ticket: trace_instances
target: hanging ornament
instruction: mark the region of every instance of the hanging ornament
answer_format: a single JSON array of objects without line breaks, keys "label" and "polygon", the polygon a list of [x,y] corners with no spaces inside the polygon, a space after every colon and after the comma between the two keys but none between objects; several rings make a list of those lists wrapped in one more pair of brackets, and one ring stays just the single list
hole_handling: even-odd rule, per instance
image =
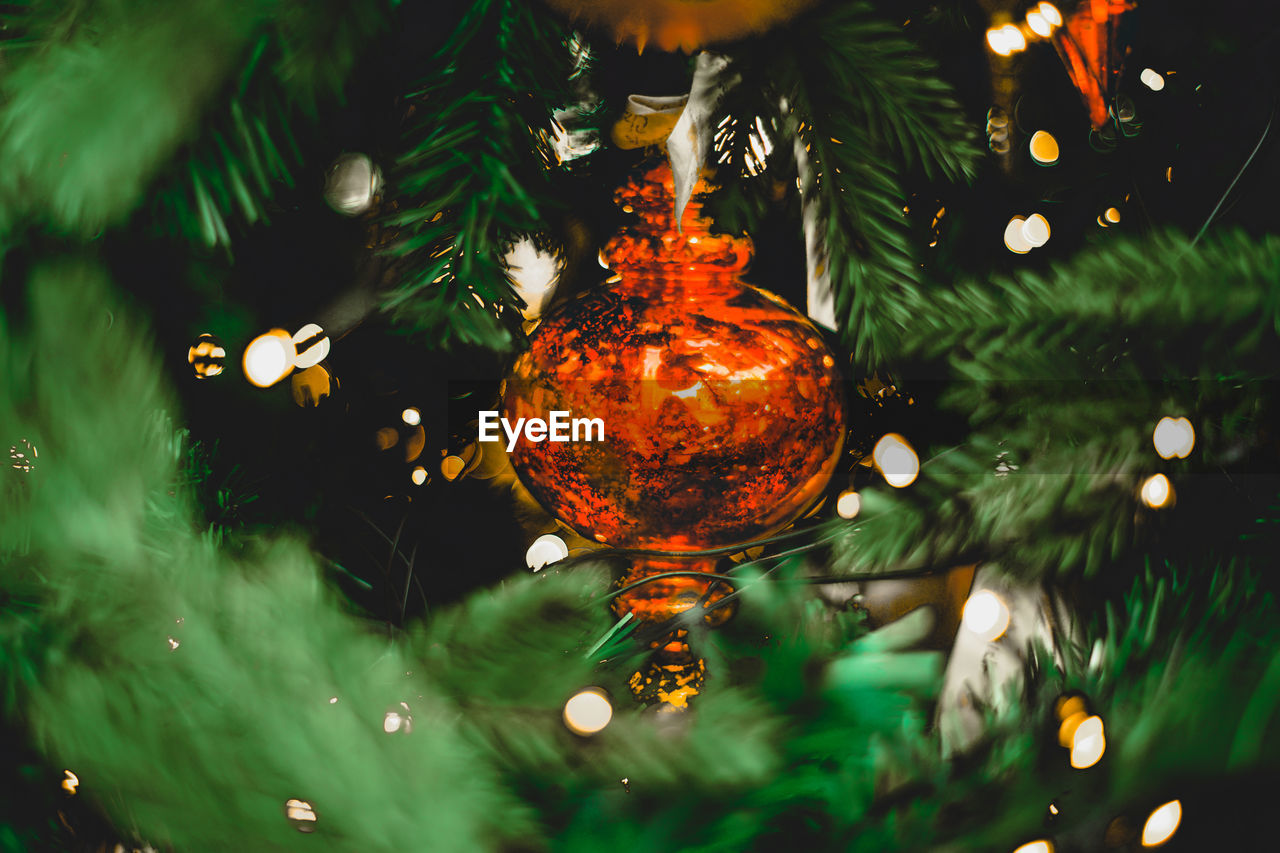
[{"label": "hanging ornament", "polygon": [[337,213],[347,216],[358,216],[369,211],[375,206],[382,184],[381,172],[367,155],[359,153],[344,153],[337,158],[326,173],[323,195],[326,202]]},{"label": "hanging ornament", "polygon": [[[615,546],[688,552],[746,543],[774,533],[796,520],[822,493],[839,460],[844,434],[843,393],[835,359],[813,324],[774,295],[739,281],[752,251],[747,239],[711,235],[695,195],[678,230],[673,214],[675,194],[671,168],[662,162],[619,190],[615,199],[635,212],[634,222],[606,246],[605,255],[616,275],[605,287],[558,306],[545,317],[505,382],[504,415],[510,423],[548,421],[554,411],[603,421],[603,438],[594,441],[516,441],[510,459],[523,483],[547,511],[585,538]],[[698,606],[711,626],[725,621],[731,613],[715,604],[731,592],[727,583],[686,575],[645,582],[655,574],[710,572],[713,559],[641,559],[621,581],[632,588],[614,597],[614,612],[658,624]]]},{"label": "hanging ornament", "polygon": [[764,32],[813,5],[816,0],[547,0],[548,5],[570,17],[571,21],[605,29],[620,43],[633,43],[641,52],[647,45],[668,52],[679,50],[690,52],[708,44],[737,40],[751,34]]},{"label": "hanging ornament", "polygon": [[1120,30],[1123,18],[1136,4],[1124,0],[1083,0],[1066,18],[1064,25],[1054,32],[1052,41],[1073,83],[1081,94],[1094,129],[1100,129],[1109,124],[1109,109],[1128,49],[1121,44]]}]

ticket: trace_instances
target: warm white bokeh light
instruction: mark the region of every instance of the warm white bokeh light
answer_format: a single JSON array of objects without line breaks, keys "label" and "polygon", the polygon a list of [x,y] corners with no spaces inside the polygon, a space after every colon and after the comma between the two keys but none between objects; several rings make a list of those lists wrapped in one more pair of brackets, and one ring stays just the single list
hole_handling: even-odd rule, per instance
[{"label": "warm white bokeh light", "polygon": [[1144,503],[1151,508],[1158,509],[1170,504],[1173,492],[1172,485],[1166,476],[1162,474],[1156,474],[1146,480],[1141,489],[1141,497]]},{"label": "warm white bokeh light", "polygon": [[1153,442],[1157,452],[1163,459],[1186,458],[1194,448],[1195,432],[1191,422],[1185,417],[1176,418],[1164,417],[1157,424],[1153,433]]},{"label": "warm white bokeh light", "polygon": [[882,437],[874,447],[872,457],[875,465],[890,486],[897,488],[903,488],[915,481],[920,469],[919,458],[908,442],[901,435],[890,433]]},{"label": "warm white bokeh light", "polygon": [[384,716],[383,731],[388,734],[400,733],[407,734],[412,731],[413,719],[408,703],[401,702],[387,710]]},{"label": "warm white bokeh light", "polygon": [[1031,137],[1028,144],[1030,155],[1035,162],[1042,165],[1053,165],[1058,161],[1060,154],[1060,147],[1055,137],[1047,131],[1038,130]]},{"label": "warm white bokeh light", "polygon": [[1048,221],[1043,215],[1036,213],[1027,218],[1022,224],[1022,237],[1031,247],[1036,248],[1044,245],[1049,239],[1051,231]]},{"label": "warm white bokeh light", "polygon": [[856,517],[860,510],[861,506],[861,498],[857,491],[850,490],[845,490],[839,495],[836,506],[838,515],[843,518],[850,519]]},{"label": "warm white bokeh light", "polygon": [[1154,70],[1150,68],[1145,68],[1141,73],[1139,78],[1141,82],[1153,91],[1161,91],[1165,85],[1164,77]]},{"label": "warm white bokeh light", "polygon": [[418,466],[411,471],[411,480],[416,485],[423,485],[427,479],[427,473],[424,467]]},{"label": "warm white bokeh light", "polygon": [[536,572],[550,564],[566,558],[569,553],[568,545],[558,536],[554,534],[545,534],[535,539],[526,552],[526,561],[529,568]]},{"label": "warm white bokeh light", "polygon": [[1004,244],[1009,251],[1019,254],[1024,254],[1030,251],[1033,247],[1024,237],[1022,228],[1025,218],[1021,216],[1014,216],[1009,220],[1004,233]]},{"label": "warm white bokeh light", "polygon": [[303,800],[291,798],[286,801],[285,805],[286,815],[291,824],[301,832],[314,832],[314,825],[317,820],[317,816],[311,804]]},{"label": "warm white bokeh light", "polygon": [[613,710],[607,695],[599,688],[587,688],[572,696],[564,705],[563,716],[565,724],[570,731],[580,735],[592,735],[604,729],[612,718]]},{"label": "warm white bokeh light", "polygon": [[1182,813],[1181,800],[1174,800],[1164,804],[1153,810],[1144,824],[1141,841],[1144,847],[1154,847],[1164,844],[1174,835],[1180,824]]},{"label": "warm white bokeh light", "polygon": [[1011,615],[1009,609],[996,594],[988,590],[982,590],[970,596],[963,608],[962,624],[969,631],[984,641],[991,642],[1000,638],[1009,627]]},{"label": "warm white bokeh light", "polygon": [[1103,217],[1108,223],[1116,224],[1120,222],[1121,218],[1120,210],[1114,207],[1110,207],[1104,212]]},{"label": "warm white bokeh light", "polygon": [[328,357],[331,347],[330,340],[319,325],[311,323],[305,325],[291,337],[297,354],[294,360],[295,365],[300,368],[308,368],[316,365]]},{"label": "warm white bokeh light", "polygon": [[1096,764],[1105,752],[1105,737],[1102,719],[1095,715],[1087,718],[1078,725],[1073,733],[1070,760],[1071,766],[1076,769],[1087,769]]},{"label": "warm white bokeh light", "polygon": [[1038,11],[1050,25],[1056,28],[1062,25],[1063,19],[1058,9],[1052,4],[1048,2],[1042,2],[1036,7]]},{"label": "warm white bokeh light", "polygon": [[1026,21],[1029,28],[1037,35],[1043,38],[1049,37],[1052,33],[1053,27],[1045,17],[1037,10],[1032,10],[1027,12],[1026,17]]},{"label": "warm white bokeh light", "polygon": [[410,407],[403,410],[402,415],[402,419],[405,424],[411,426],[419,425],[421,421],[421,416],[419,410],[414,407]]},{"label": "warm white bokeh light", "polygon": [[1037,840],[1020,846],[1013,851],[1013,853],[1053,853],[1054,847],[1050,841],[1046,840]]},{"label": "warm white bokeh light", "polygon": [[291,335],[280,329],[273,329],[255,338],[246,348],[243,360],[244,373],[251,384],[265,388],[277,383],[293,370],[296,351]]},{"label": "warm white bokeh light", "polygon": [[1000,29],[1004,35],[1005,44],[1011,53],[1021,51],[1026,48],[1026,42],[1025,37],[1019,28],[1012,24],[1006,24]]}]

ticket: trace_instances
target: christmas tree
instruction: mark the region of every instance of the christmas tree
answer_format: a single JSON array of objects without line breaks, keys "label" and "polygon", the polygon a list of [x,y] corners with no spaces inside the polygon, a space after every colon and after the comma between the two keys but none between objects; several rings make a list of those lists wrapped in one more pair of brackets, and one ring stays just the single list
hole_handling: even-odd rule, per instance
[{"label": "christmas tree", "polygon": [[1276,26],[1259,4],[835,0],[614,0],[46,2],[0,3],[0,441],[9,453],[0,475],[0,850],[937,850],[1022,851],[1266,849],[1268,788],[1280,764],[1280,636],[1272,563],[1279,552],[1280,225],[1275,214]]}]

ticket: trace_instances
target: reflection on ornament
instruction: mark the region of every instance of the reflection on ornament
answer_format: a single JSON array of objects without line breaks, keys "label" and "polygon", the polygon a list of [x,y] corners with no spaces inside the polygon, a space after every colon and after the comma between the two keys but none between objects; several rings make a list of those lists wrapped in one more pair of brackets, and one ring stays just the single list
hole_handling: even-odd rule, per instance
[{"label": "reflection on ornament", "polygon": [[304,833],[314,832],[317,816],[311,804],[303,800],[290,798],[286,801],[285,806],[286,817],[297,830]]},{"label": "reflection on ornament", "polygon": [[1059,144],[1054,136],[1047,131],[1039,130],[1034,133],[1029,142],[1029,149],[1030,155],[1035,162],[1041,165],[1053,165],[1058,162],[1060,154]]},{"label": "reflection on ornament", "polygon": [[1179,827],[1182,815],[1182,809],[1180,801],[1175,799],[1160,806],[1151,812],[1144,825],[1141,838],[1142,845],[1149,848],[1159,846],[1167,842],[1176,832]]},{"label": "reflection on ornament", "polygon": [[920,470],[920,465],[918,457],[911,445],[901,436],[894,433],[889,433],[882,437],[875,446],[872,453],[873,462],[888,484],[895,488],[904,488],[914,482]]},{"label": "reflection on ornament", "polygon": [[367,155],[359,153],[344,153],[335,160],[326,174],[323,196],[327,204],[338,213],[348,216],[358,216],[373,208],[382,183],[381,172]]},{"label": "reflection on ornament", "polygon": [[205,333],[198,336],[190,348],[188,354],[188,360],[194,371],[197,378],[208,378],[218,375],[223,372],[226,352],[222,345],[213,335]]},{"label": "reflection on ornament", "polygon": [[526,552],[526,561],[529,568],[536,572],[550,564],[566,558],[569,554],[569,549],[564,540],[554,534],[545,534],[535,539]]},{"label": "reflection on ornament", "polygon": [[250,383],[258,387],[269,387],[284,378],[293,370],[296,353],[292,338],[287,332],[281,329],[273,329],[255,338],[246,349],[243,359],[243,370]]},{"label": "reflection on ornament", "polygon": [[849,490],[844,490],[839,496],[837,502],[837,513],[841,518],[850,519],[856,517],[860,510],[861,506],[861,498],[857,491]]},{"label": "reflection on ornament", "polygon": [[609,723],[613,714],[612,706],[606,692],[600,688],[590,687],[578,692],[566,702],[563,711],[563,720],[567,728],[573,733],[584,736],[594,735],[604,729]]},{"label": "reflection on ornament", "polygon": [[315,365],[295,374],[291,377],[291,391],[294,402],[301,407],[318,406],[321,399],[330,396],[333,384],[337,384],[323,365]]},{"label": "reflection on ornament", "polygon": [[39,450],[28,440],[24,438],[9,448],[9,455],[11,462],[11,468],[22,473],[29,473],[35,468]]},{"label": "reflection on ornament", "polygon": [[1156,509],[1168,506],[1172,503],[1173,495],[1173,488],[1167,477],[1162,474],[1157,474],[1150,477],[1143,483],[1140,493],[1142,501],[1149,507]]},{"label": "reflection on ornament", "polygon": [[329,338],[318,325],[313,323],[302,326],[292,337],[296,354],[294,361],[295,366],[299,368],[309,368],[318,364],[329,356],[331,344]]},{"label": "reflection on ornament", "polygon": [[413,718],[408,703],[400,702],[388,709],[384,714],[383,731],[388,734],[400,733],[405,734],[411,733],[413,726]]},{"label": "reflection on ornament", "polygon": [[999,639],[1006,631],[1010,623],[1011,615],[1007,606],[996,594],[988,590],[982,590],[973,594],[966,602],[963,610],[962,623],[965,628],[983,641],[992,642]]},{"label": "reflection on ornament", "polygon": [[1014,853],[1054,853],[1054,846],[1050,841],[1041,839],[1021,845],[1012,852]]},{"label": "reflection on ornament", "polygon": [[531,238],[524,238],[515,244],[505,257],[509,277],[514,290],[524,303],[521,313],[527,321],[539,318],[550,303],[564,265],[563,258],[556,254],[540,251]]},{"label": "reflection on ornament", "polygon": [[643,669],[635,672],[629,680],[629,687],[633,695],[642,704],[663,706],[665,710],[687,710],[690,700],[701,692],[705,680],[706,668],[703,658],[688,659],[688,655],[675,655],[672,662],[664,661],[662,656],[650,661]]},{"label": "reflection on ornament", "polygon": [[1184,417],[1176,418],[1164,417],[1158,423],[1153,433],[1153,443],[1158,454],[1162,459],[1185,458],[1191,453],[1195,443],[1195,431],[1190,421]]}]

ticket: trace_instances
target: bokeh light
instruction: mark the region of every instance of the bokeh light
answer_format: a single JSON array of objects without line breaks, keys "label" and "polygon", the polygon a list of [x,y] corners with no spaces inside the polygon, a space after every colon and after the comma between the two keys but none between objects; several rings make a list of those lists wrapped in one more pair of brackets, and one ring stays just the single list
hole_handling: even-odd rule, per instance
[{"label": "bokeh light", "polygon": [[563,719],[567,728],[576,734],[586,736],[593,735],[604,729],[609,723],[613,714],[612,706],[606,693],[601,689],[592,687],[582,690],[569,699],[565,704],[563,712]]},{"label": "bokeh light", "polygon": [[536,572],[550,564],[566,558],[570,552],[566,543],[558,536],[554,534],[545,534],[535,539],[526,552],[526,561],[529,568]]},{"label": "bokeh light", "polygon": [[901,435],[890,433],[882,437],[876,444],[873,450],[872,457],[875,465],[890,486],[897,488],[903,488],[915,481],[920,469],[920,463],[917,455],[909,443]]},{"label": "bokeh light", "polygon": [[973,594],[966,602],[963,609],[962,624],[969,631],[984,641],[991,642],[1003,636],[1010,624],[1011,614],[1004,602],[994,593],[988,590],[982,590]]},{"label": "bokeh light", "polygon": [[1060,155],[1060,147],[1055,137],[1049,132],[1042,130],[1038,130],[1031,137],[1028,144],[1029,154],[1035,162],[1042,165],[1052,165],[1058,162]]},{"label": "bokeh light", "polygon": [[1053,853],[1054,847],[1050,841],[1041,839],[1024,844],[1015,849],[1012,853]]},{"label": "bokeh light", "polygon": [[1040,2],[1036,8],[1040,15],[1043,16],[1050,25],[1056,28],[1062,25],[1063,19],[1059,10],[1052,3],[1046,2]]},{"label": "bokeh light", "polygon": [[861,507],[861,498],[857,491],[850,490],[846,490],[841,492],[837,500],[836,509],[839,516],[846,519],[851,519],[857,516]]},{"label": "bokeh light", "polygon": [[1141,840],[1144,847],[1155,847],[1164,844],[1175,834],[1180,824],[1182,813],[1181,800],[1173,800],[1160,806],[1151,812],[1143,827]]},{"label": "bokeh light", "polygon": [[428,476],[425,468],[421,466],[416,466],[411,473],[411,480],[416,485],[423,485],[426,481]]},{"label": "bokeh light", "polygon": [[1033,247],[1025,238],[1022,227],[1026,219],[1021,216],[1014,216],[1009,221],[1004,232],[1004,244],[1008,250],[1017,254],[1024,254],[1030,251]]},{"label": "bokeh light", "polygon": [[296,352],[292,337],[283,329],[273,329],[255,338],[247,347],[243,359],[244,373],[251,384],[264,388],[276,384],[293,370]]},{"label": "bokeh light", "polygon": [[388,709],[384,714],[383,731],[388,734],[406,734],[411,733],[413,726],[413,718],[409,705],[401,701]]},{"label": "bokeh light", "polygon": [[1048,221],[1043,215],[1036,213],[1027,218],[1022,224],[1022,237],[1031,247],[1036,248],[1044,245],[1049,239],[1051,231]]},{"label": "bokeh light", "polygon": [[317,818],[316,812],[310,803],[301,799],[289,798],[285,804],[286,816],[290,823],[300,832],[309,833],[314,831]]},{"label": "bokeh light", "polygon": [[302,368],[309,368],[318,364],[329,355],[331,346],[330,339],[319,325],[312,323],[305,325],[291,337],[297,354],[294,360],[295,366]]},{"label": "bokeh light", "polygon": [[1146,505],[1154,509],[1162,508],[1171,504],[1173,496],[1173,488],[1167,477],[1163,474],[1156,474],[1146,479],[1141,488],[1141,498]]},{"label": "bokeh light", "polygon": [[415,426],[421,424],[421,415],[419,410],[415,407],[408,407],[402,411],[402,419],[404,423],[410,426]]},{"label": "bokeh light", "polygon": [[1145,68],[1141,73],[1139,77],[1140,81],[1152,91],[1161,91],[1165,85],[1164,77],[1154,70],[1150,68]]},{"label": "bokeh light", "polygon": [[225,349],[213,335],[205,333],[197,337],[188,351],[188,361],[198,379],[215,377],[223,372],[226,353]]},{"label": "bokeh light", "polygon": [[1185,458],[1191,453],[1195,443],[1195,431],[1190,421],[1184,417],[1176,418],[1164,417],[1157,424],[1153,433],[1153,443],[1158,454],[1162,459]]},{"label": "bokeh light", "polygon": [[1072,736],[1070,763],[1074,769],[1087,769],[1095,765],[1101,758],[1105,751],[1105,737],[1102,719],[1096,715],[1087,717],[1076,726]]}]

